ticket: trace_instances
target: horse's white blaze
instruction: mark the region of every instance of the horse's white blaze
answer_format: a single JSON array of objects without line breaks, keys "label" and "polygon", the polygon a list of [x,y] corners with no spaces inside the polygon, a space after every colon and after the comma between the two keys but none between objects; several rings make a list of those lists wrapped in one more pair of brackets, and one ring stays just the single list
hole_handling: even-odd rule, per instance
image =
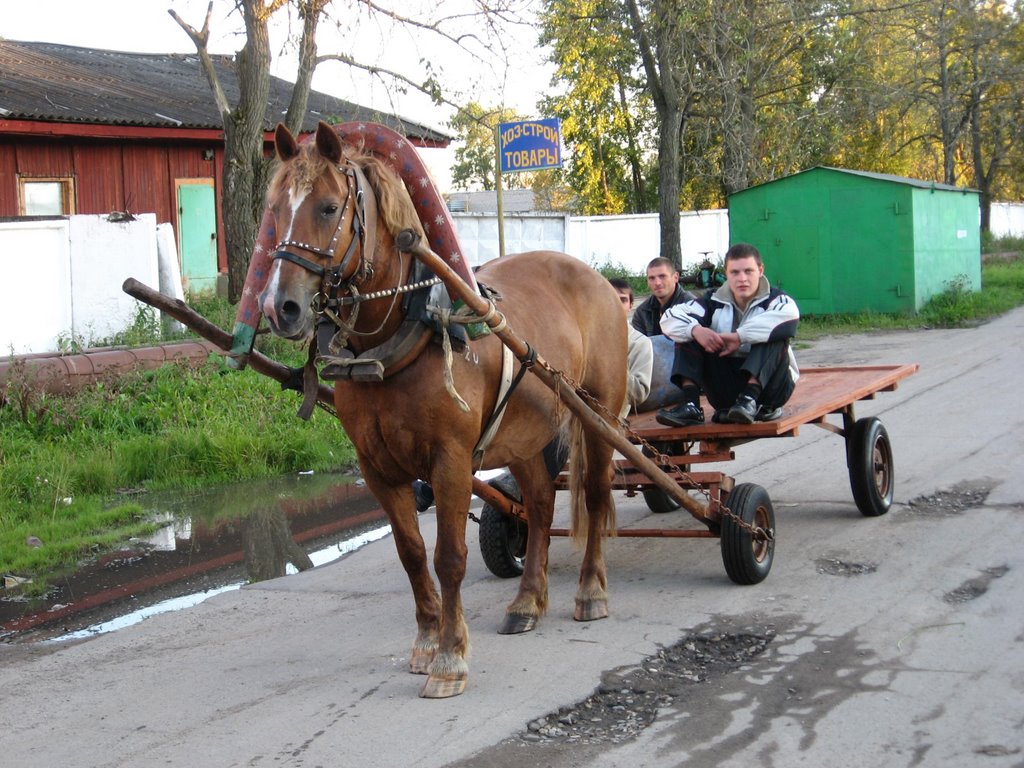
[{"label": "horse's white blaze", "polygon": [[288,230],[283,239],[284,241],[291,240],[292,228],[299,209],[305,200],[309,192],[309,189],[301,191],[293,187],[289,192],[289,196],[291,211],[291,216],[288,227]]},{"label": "horse's white blaze", "polygon": [[[263,313],[272,323],[279,326],[276,308],[276,301],[280,287],[280,262],[276,259],[272,264],[263,294],[264,298],[261,309]],[[293,187],[289,192],[289,202],[291,214],[287,230],[280,242],[288,241],[292,239],[293,224],[299,210],[309,194],[310,189],[302,190]]]}]

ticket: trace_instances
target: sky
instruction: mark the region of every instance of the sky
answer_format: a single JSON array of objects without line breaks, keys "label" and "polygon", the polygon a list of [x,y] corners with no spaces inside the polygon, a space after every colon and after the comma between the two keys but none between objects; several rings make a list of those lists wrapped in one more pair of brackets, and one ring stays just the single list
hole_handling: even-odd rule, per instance
[{"label": "sky", "polygon": [[[548,92],[552,69],[538,45],[533,27],[514,28],[503,40],[515,53],[511,67],[506,68],[480,44],[475,47],[483,58],[474,59],[454,46],[424,33],[414,37],[407,29],[370,20],[359,13],[340,14],[351,27],[343,32],[331,25],[322,25],[318,33],[318,53],[344,52],[364,61],[417,78],[424,77],[429,66],[445,84],[454,88],[459,104],[472,99],[486,106],[509,105],[525,117],[544,117],[536,112],[537,100]],[[154,53],[194,53],[195,45],[167,12],[173,8],[183,20],[198,29],[203,25],[209,0],[34,0],[27,2],[0,0],[0,37],[12,40],[56,43],[122,51]],[[435,105],[425,96],[411,89],[404,94],[342,64],[333,62],[320,65],[312,83],[315,89],[358,104],[392,112],[419,123],[444,130],[453,110]],[[242,46],[242,23],[230,0],[214,0],[210,48],[213,53],[234,53]],[[287,49],[288,36],[297,22],[283,10],[274,16],[271,28],[272,74],[293,81],[296,61]],[[416,18],[462,13],[473,6],[472,0],[391,0],[391,7]],[[421,152],[443,193],[449,191],[454,148]],[[528,19],[541,0],[515,0]],[[349,0],[335,0],[335,11],[347,10],[356,4]],[[479,28],[467,27],[462,32],[478,33]]]}]

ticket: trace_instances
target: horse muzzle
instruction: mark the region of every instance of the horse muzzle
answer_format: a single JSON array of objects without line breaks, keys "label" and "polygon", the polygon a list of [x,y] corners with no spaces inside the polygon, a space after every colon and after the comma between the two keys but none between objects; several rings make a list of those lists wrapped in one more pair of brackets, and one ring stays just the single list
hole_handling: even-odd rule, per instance
[{"label": "horse muzzle", "polygon": [[298,297],[292,296],[271,285],[259,296],[259,306],[274,334],[292,340],[304,340],[312,334],[314,315],[310,308],[310,299],[306,297]]}]

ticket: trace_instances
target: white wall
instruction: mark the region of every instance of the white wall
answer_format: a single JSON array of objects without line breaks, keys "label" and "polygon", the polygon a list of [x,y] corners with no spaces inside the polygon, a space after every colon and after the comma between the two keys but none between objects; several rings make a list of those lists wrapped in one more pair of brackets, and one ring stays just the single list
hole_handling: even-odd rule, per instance
[{"label": "white wall", "polygon": [[[570,217],[567,235],[566,251],[583,259],[594,266],[620,265],[631,273],[644,274],[650,260],[660,255],[660,226],[658,213],[638,215],[586,217]],[[712,260],[723,256],[729,245],[728,210],[693,211],[680,213],[680,238],[682,268],[699,265],[704,259],[706,251]]]},{"label": "white wall", "polygon": [[[505,253],[509,254],[535,250],[552,250],[565,252],[566,216],[561,214],[522,214],[513,216],[506,216],[504,222]],[[492,213],[451,213],[463,255],[474,268],[500,255],[497,214]]]},{"label": "white wall", "polygon": [[[573,217],[555,214],[523,214],[505,217],[505,252],[509,254],[530,250],[554,250],[568,253],[598,267],[608,264],[619,265],[631,272],[643,274],[649,261],[660,254],[659,218],[657,214],[618,216]],[[703,252],[709,252],[712,259],[722,256],[728,247],[728,212],[723,210],[680,213],[682,262],[684,267],[698,264],[704,259]],[[472,213],[452,213],[463,254],[474,267],[499,256],[497,214]]]},{"label": "white wall", "polygon": [[68,219],[18,222],[0,224],[0,337],[0,356],[56,350],[60,334],[70,335],[72,327],[70,245]]},{"label": "white wall", "polygon": [[996,237],[1010,236],[1019,237],[1024,237],[1024,204],[1018,203],[992,203],[990,210],[990,231]]},{"label": "white wall", "polygon": [[72,325],[75,337],[87,341],[108,338],[130,326],[137,315],[139,303],[121,290],[125,278],[133,277],[155,289],[159,287],[159,271],[155,214],[140,214],[133,221],[109,222],[106,216],[70,216],[72,295]]},{"label": "white wall", "polygon": [[123,280],[131,276],[156,289],[160,282],[155,214],[141,214],[132,221],[112,222],[105,216],[75,216],[53,220],[0,223],[0,355],[57,352],[74,340],[90,345],[128,328],[142,305],[122,291]]}]

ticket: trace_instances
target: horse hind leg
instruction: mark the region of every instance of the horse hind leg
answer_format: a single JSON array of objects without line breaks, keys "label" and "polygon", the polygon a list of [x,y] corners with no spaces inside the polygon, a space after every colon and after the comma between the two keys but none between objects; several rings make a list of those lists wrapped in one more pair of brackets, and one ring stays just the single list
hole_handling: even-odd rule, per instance
[{"label": "horse hind leg", "polygon": [[572,536],[578,542],[585,534],[586,542],[575,603],[574,620],[589,621],[608,617],[607,573],[602,550],[603,535],[616,528],[614,503],[611,492],[611,469],[612,447],[602,440],[588,439],[577,418],[572,425],[573,433],[570,472],[570,487],[572,498]]},{"label": "horse hind leg", "polygon": [[527,512],[529,533],[523,571],[516,596],[506,609],[504,618],[498,630],[499,634],[518,634],[534,630],[541,616],[546,612],[548,601],[548,550],[554,507],[554,485],[548,472],[542,455],[538,455],[532,459],[515,467],[515,474],[523,496],[524,506]]}]

